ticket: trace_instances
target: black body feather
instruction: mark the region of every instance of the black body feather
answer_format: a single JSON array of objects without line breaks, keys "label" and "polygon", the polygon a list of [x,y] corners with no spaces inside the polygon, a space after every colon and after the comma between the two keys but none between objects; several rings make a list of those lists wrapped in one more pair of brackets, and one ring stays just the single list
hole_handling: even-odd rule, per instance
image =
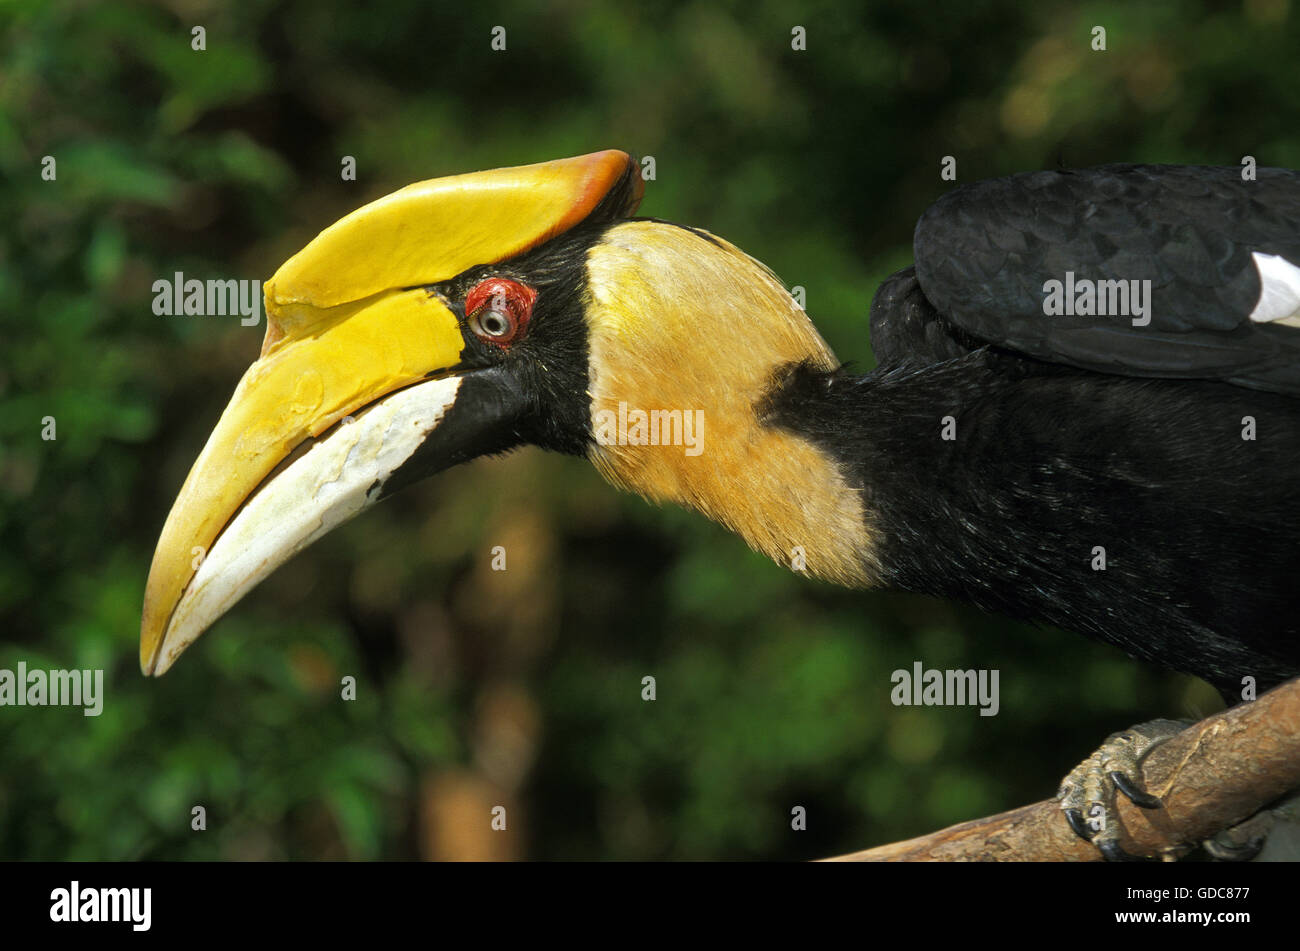
[{"label": "black body feather", "polygon": [[[1057,625],[1113,644],[1140,658],[1201,677],[1235,701],[1248,675],[1263,689],[1300,673],[1300,407],[1300,400],[1211,380],[1137,379],[1097,373],[1043,361],[979,342],[938,315],[909,267],[885,282],[873,303],[872,332],[882,363],[865,377],[795,368],[780,384],[766,410],[771,421],[808,435],[843,462],[865,495],[876,552],[891,587],[962,600],[1009,616]],[[1255,439],[1243,439],[1244,417],[1255,419]],[[1094,570],[1096,546],[1105,549],[1105,570]],[[948,415],[954,439],[942,438]]]},{"label": "black body feather", "polygon": [[[1271,253],[1300,264],[1300,172],[1260,168],[1257,181],[1243,181],[1239,169],[1117,165],[1077,171],[1031,173],[957,188],[921,217],[915,233],[916,264],[885,281],[872,303],[871,335],[879,367],[863,378],[796,368],[776,388],[766,410],[773,421],[808,435],[842,461],[865,495],[876,555],[892,587],[974,602],[983,608],[1084,633],[1149,661],[1201,677],[1235,702],[1249,676],[1262,690],[1300,673],[1300,327],[1251,322],[1261,283],[1252,252]],[[1151,280],[1151,322],[1136,327],[1129,316],[1045,316],[1044,284],[1069,272],[1091,280]]]}]

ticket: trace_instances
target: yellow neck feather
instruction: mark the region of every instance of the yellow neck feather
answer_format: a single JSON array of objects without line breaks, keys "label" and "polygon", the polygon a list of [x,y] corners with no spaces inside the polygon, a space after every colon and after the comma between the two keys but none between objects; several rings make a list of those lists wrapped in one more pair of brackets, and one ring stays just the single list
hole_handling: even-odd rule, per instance
[{"label": "yellow neck feather", "polygon": [[805,360],[830,370],[838,363],[809,320],[769,270],[725,241],[660,222],[634,221],[613,227],[588,253],[590,390],[596,444],[590,459],[610,483],[652,499],[688,505],[741,535],[755,549],[781,563],[842,584],[868,585],[875,574],[861,496],[833,458],[800,436],[761,424],[755,410],[779,368]]}]

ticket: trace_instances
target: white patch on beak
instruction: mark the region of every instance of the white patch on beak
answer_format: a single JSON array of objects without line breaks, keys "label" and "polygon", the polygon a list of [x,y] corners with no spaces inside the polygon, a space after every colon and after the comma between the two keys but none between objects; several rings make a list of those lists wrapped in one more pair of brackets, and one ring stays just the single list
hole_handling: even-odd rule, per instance
[{"label": "white patch on beak", "polygon": [[186,589],[170,619],[154,673],[163,674],[189,644],[269,574],[293,556],[376,501],[383,483],[411,456],[454,404],[461,378],[450,377],[409,386],[372,405],[353,422],[340,424],[327,438],[321,440],[256,491],[219,536]]}]

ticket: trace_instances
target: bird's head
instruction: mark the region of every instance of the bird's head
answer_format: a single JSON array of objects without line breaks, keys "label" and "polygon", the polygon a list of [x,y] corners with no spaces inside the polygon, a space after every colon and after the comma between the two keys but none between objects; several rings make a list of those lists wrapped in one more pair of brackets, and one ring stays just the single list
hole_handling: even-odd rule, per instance
[{"label": "bird's head", "polygon": [[780,282],[764,266],[710,233],[650,219],[631,219],[644,189],[638,165],[624,152],[608,151],[536,165],[463,175],[414,184],[359,209],[329,227],[282,266],[264,288],[268,325],[261,354],[247,371],[185,481],[161,533],[147,584],[141,631],[141,666],[146,673],[163,674],[188,645],[276,567],[342,522],[406,484],[476,457],[528,444],[588,458],[610,482],[653,499],[690,505],[739,533],[754,547],[785,563],[797,545],[811,573],[848,583],[865,580],[861,497],[832,457],[798,433],[765,422],[761,406],[792,365],[833,369],[834,356]]}]

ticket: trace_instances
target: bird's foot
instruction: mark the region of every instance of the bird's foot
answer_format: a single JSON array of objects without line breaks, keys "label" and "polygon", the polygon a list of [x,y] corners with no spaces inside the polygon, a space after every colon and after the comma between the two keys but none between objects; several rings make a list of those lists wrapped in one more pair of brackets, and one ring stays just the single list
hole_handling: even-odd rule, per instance
[{"label": "bird's foot", "polygon": [[1122,829],[1116,805],[1116,791],[1122,793],[1140,808],[1160,809],[1160,800],[1143,789],[1140,782],[1140,763],[1151,750],[1181,732],[1191,722],[1161,719],[1147,722],[1111,735],[1096,752],[1067,775],[1057,796],[1066,819],[1075,833],[1085,840],[1093,843],[1108,861],[1144,861],[1149,859],[1128,854],[1120,845]]}]

